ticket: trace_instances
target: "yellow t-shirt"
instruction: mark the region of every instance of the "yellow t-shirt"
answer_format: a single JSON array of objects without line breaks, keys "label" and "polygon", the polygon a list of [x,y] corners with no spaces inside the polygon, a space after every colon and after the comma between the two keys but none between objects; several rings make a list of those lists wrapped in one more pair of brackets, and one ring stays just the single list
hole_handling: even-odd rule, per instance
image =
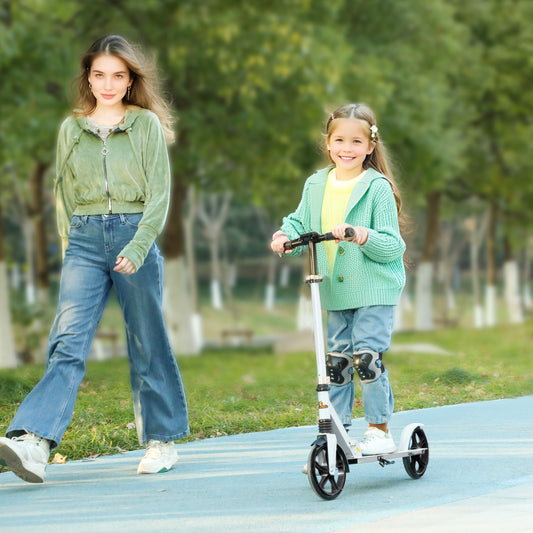
[{"label": "yellow t-shirt", "polygon": [[[335,167],[329,173],[323,199],[321,215],[321,228],[323,233],[331,231],[335,226],[345,221],[345,211],[354,186],[361,178],[364,174],[364,171],[356,177],[348,181],[343,181],[337,180]],[[329,269],[332,273],[337,251],[338,244],[333,241],[324,241],[325,250]]]}]

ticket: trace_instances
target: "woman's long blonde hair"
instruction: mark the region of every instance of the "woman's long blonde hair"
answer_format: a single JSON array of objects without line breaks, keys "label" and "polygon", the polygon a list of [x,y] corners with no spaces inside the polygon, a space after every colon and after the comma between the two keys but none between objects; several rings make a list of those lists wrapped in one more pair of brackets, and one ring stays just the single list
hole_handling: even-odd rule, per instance
[{"label": "woman's long blonde hair", "polygon": [[[397,208],[401,228],[402,227],[403,217],[401,196],[395,181],[385,146],[380,138],[375,115],[372,109],[366,103],[351,103],[338,107],[335,111],[329,115],[326,125],[326,145],[335,130],[335,124],[337,119],[357,119],[368,123],[368,137],[370,141],[374,143],[374,150],[368,155],[363,163],[363,169],[373,168],[385,176],[390,183],[394,196]],[[330,163],[333,163],[328,151],[327,153]]]},{"label": "woman's long blonde hair", "polygon": [[171,144],[175,139],[173,125],[174,121],[170,106],[162,95],[158,76],[155,61],[148,61],[139,48],[131,44],[121,36],[115,35],[107,35],[95,41],[81,59],[81,72],[79,77],[73,82],[77,84],[78,92],[76,104],[76,113],[87,115],[92,113],[96,107],[96,100],[89,86],[88,76],[93,62],[96,57],[103,54],[115,56],[124,61],[129,70],[132,81],[131,89],[125,95],[123,101],[125,105],[135,105],[152,111],[157,115],[161,123],[167,143]]}]

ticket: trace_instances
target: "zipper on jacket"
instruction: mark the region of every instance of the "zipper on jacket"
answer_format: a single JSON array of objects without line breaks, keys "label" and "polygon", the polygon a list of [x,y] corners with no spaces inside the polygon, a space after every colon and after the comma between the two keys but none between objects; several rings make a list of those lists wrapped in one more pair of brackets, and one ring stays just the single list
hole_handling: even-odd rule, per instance
[{"label": "zipper on jacket", "polygon": [[112,214],[112,202],[110,193],[109,188],[106,157],[108,152],[107,145],[107,138],[103,142],[103,146],[102,150],[103,160],[104,178],[105,182],[105,189],[108,201],[108,214]]}]

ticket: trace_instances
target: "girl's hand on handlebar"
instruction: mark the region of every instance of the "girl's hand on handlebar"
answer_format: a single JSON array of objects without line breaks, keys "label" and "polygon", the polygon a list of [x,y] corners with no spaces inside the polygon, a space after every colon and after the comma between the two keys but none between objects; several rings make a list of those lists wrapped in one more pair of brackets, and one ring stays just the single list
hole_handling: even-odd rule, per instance
[{"label": "girl's hand on handlebar", "polygon": [[[365,244],[368,238],[368,232],[366,228],[361,226],[352,226],[346,223],[341,223],[332,229],[331,233],[336,237],[335,242],[337,243],[343,240],[361,245]],[[354,231],[354,236],[350,238],[345,238],[345,231],[350,228]]]},{"label": "girl's hand on handlebar", "polygon": [[284,250],[284,243],[289,241],[289,238],[285,235],[283,234],[273,239],[271,243],[271,247],[272,251],[279,254],[289,253],[292,251],[288,250]]}]

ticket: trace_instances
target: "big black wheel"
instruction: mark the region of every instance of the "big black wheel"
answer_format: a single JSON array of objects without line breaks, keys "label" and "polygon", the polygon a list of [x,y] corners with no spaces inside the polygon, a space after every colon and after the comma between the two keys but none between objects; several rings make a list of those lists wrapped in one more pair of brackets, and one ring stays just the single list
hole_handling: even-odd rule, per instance
[{"label": "big black wheel", "polygon": [[348,470],[348,464],[343,450],[338,445],[336,452],[336,467],[334,473],[330,475],[329,468],[326,442],[322,442],[314,445],[308,457],[307,470],[309,481],[315,493],[322,498],[326,500],[333,500],[340,494],[345,484],[346,474]]},{"label": "big black wheel", "polygon": [[408,449],[413,450],[422,448],[426,449],[422,454],[405,457],[403,459],[403,463],[406,471],[411,478],[417,479],[423,476],[426,470],[429,460],[429,449],[427,437],[421,427],[417,427],[413,431],[410,437]]}]

